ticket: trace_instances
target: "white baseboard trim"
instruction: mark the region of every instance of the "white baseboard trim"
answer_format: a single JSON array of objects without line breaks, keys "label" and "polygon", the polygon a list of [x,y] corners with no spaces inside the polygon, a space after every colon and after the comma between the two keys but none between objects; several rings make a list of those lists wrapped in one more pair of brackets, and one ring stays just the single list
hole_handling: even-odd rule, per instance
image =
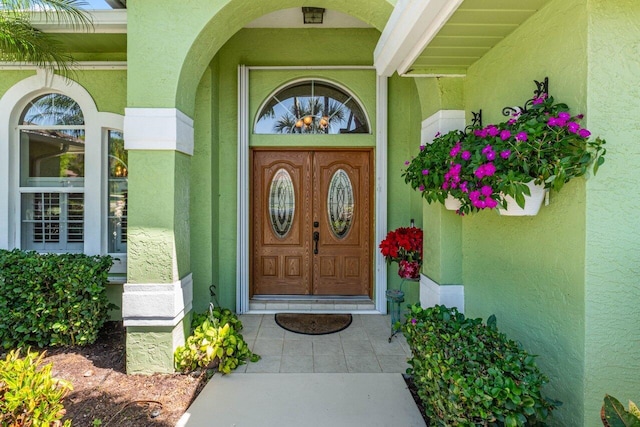
[{"label": "white baseboard trim", "polygon": [[430,307],[437,305],[444,305],[448,307],[456,307],[462,313],[464,313],[464,285],[440,285],[426,276],[421,274],[420,283],[420,303],[423,308]]},{"label": "white baseboard trim", "polygon": [[124,283],[122,306],[122,314],[124,326],[176,326],[192,308],[193,292],[193,286],[192,273],[178,281],[170,284],[136,284]]}]

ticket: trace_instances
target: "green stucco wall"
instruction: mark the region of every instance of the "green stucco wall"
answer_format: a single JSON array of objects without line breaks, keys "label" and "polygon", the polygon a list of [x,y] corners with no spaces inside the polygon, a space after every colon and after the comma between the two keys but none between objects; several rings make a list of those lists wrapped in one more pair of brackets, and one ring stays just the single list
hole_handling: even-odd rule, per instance
[{"label": "green stucco wall", "polygon": [[190,272],[190,217],[189,212],[190,188],[190,157],[179,152],[169,151],[129,150],[129,192],[136,195],[130,198],[128,209],[129,220],[128,227],[128,253],[129,257],[127,279],[128,283],[172,283],[182,278]]},{"label": "green stucco wall", "polygon": [[[638,345],[627,347],[618,340],[612,329],[627,331],[625,344],[632,339],[630,324],[638,326],[638,312],[632,305],[638,299],[621,290],[629,288],[628,274],[637,258],[637,245],[630,251],[628,239],[630,229],[638,229],[628,214],[613,220],[610,211],[611,201],[605,187],[615,170],[627,169],[635,161],[631,156],[615,165],[616,148],[610,145],[607,162],[597,178],[577,179],[567,184],[560,193],[551,192],[551,202],[534,217],[501,217],[493,212],[476,213],[452,222],[442,215],[456,215],[431,206],[424,207],[425,229],[432,220],[436,229],[425,233],[434,240],[426,250],[434,249],[434,262],[424,267],[425,272],[437,281],[447,282],[446,249],[437,245],[439,238],[460,235],[462,282],[465,286],[465,308],[468,315],[483,318],[495,313],[501,329],[538,357],[539,366],[551,379],[544,393],[564,403],[554,414],[553,425],[598,425],[598,412],[605,393],[621,389],[622,399],[634,398],[639,382],[619,363],[638,366]],[[465,109],[472,112],[482,109],[484,125],[505,120],[500,111],[505,106],[519,105],[533,96],[534,81],[549,76],[551,94],[559,101],[567,103],[574,113],[587,112],[585,122],[594,134],[607,137],[610,144],[618,136],[632,141],[624,131],[624,117],[616,113],[633,103],[628,83],[637,68],[633,53],[616,47],[639,38],[632,17],[638,17],[639,8],[632,2],[624,2],[612,9],[610,2],[581,0],[558,1],[550,3],[469,68],[464,84]],[[424,105],[424,100],[440,100],[441,88],[431,80],[420,85],[423,114],[430,115],[434,109]],[[620,351],[615,363],[608,357],[616,344]],[[626,95],[611,105],[613,92]],[[637,178],[626,181],[630,192],[637,184]],[[618,52],[620,61],[611,61],[611,50]],[[617,28],[620,21],[628,23],[627,27]],[[614,253],[625,254],[621,261]],[[621,199],[618,205],[629,205]]]},{"label": "green stucco wall", "polygon": [[[129,79],[128,106],[133,107],[176,107],[191,117],[194,113],[196,89],[211,59],[229,39],[247,23],[267,13],[286,8],[304,6],[301,0],[263,0],[259,2],[248,2],[244,0],[191,0],[186,8],[182,2],[151,0],[140,0],[128,4],[128,45]],[[318,0],[314,6],[336,10],[358,18],[382,31],[396,1],[378,0],[354,0],[347,2],[340,0]],[[291,39],[284,45],[289,47],[287,57],[291,57]],[[254,44],[260,44],[261,40],[254,40]]]},{"label": "green stucco wall", "polygon": [[[192,195],[192,252],[202,250],[202,254],[192,256],[192,269],[194,277],[194,310],[203,310],[209,301],[208,286],[213,283],[217,286],[218,301],[224,306],[235,308],[236,286],[236,238],[237,216],[236,208],[237,156],[237,68],[239,64],[252,65],[371,65],[373,51],[380,33],[372,29],[277,29],[243,29],[231,38],[214,59],[200,83],[197,96],[195,128],[196,150],[192,164],[192,189],[203,183]],[[389,229],[408,225],[411,217],[421,226],[421,202],[417,194],[405,185],[400,175],[404,163],[418,148],[420,131],[410,125],[420,121],[420,104],[414,81],[395,77],[389,83],[389,210],[388,219]],[[271,92],[289,80],[303,76],[329,79],[343,84],[355,93],[363,103],[375,131],[375,72],[371,70],[349,71],[323,70],[293,71],[256,71],[251,72],[251,91],[250,110],[253,118],[258,107]],[[279,144],[283,145],[318,144],[325,146],[375,146],[375,136],[361,135],[330,136],[326,139],[312,136],[303,136],[303,140],[288,135],[278,138],[271,135],[251,135],[250,144],[257,146]],[[302,50],[295,55],[290,54],[290,40],[303,44],[311,44],[320,39],[327,46],[340,46],[340,49]],[[417,286],[407,292],[407,302],[419,301]],[[390,286],[399,286],[397,275],[390,268],[389,277]],[[201,231],[212,236],[212,248],[208,247]],[[208,185],[212,186],[211,195],[206,195]]]},{"label": "green stucco wall", "polygon": [[585,425],[598,426],[598,411],[605,393],[613,395],[626,405],[628,400],[640,401],[640,376],[637,371],[640,364],[640,310],[638,304],[640,297],[639,261],[640,257],[640,224],[637,213],[640,203],[637,196],[640,185],[640,173],[636,165],[640,160],[638,145],[639,126],[636,119],[640,111],[638,100],[640,93],[640,54],[638,42],[640,38],[640,3],[634,0],[589,0],[586,7],[589,12],[587,48],[588,129],[607,138],[607,160],[596,178],[587,181],[586,218],[585,353],[585,374],[583,378],[585,409]]}]

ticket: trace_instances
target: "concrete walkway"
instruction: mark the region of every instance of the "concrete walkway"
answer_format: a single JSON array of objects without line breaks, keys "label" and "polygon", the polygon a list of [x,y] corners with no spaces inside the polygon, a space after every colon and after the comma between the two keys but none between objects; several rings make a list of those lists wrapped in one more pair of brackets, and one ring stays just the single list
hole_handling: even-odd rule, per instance
[{"label": "concrete walkway", "polygon": [[408,366],[406,362],[411,355],[406,342],[401,334],[388,341],[390,329],[389,316],[373,315],[354,315],[353,322],[347,329],[335,334],[317,336],[301,335],[285,331],[276,324],[272,315],[241,315],[244,327],[242,334],[252,349],[263,357],[259,363],[250,363],[229,375],[223,376],[216,373],[178,423],[176,427],[259,426],[306,426],[421,426],[425,425],[402,376]]},{"label": "concrete walkway", "polygon": [[366,426],[371,427],[421,427],[425,425],[401,374],[346,374],[342,373],[308,374],[280,374],[247,374],[215,375],[206,386],[193,404],[180,420],[176,427],[317,427],[323,426],[340,427]]}]

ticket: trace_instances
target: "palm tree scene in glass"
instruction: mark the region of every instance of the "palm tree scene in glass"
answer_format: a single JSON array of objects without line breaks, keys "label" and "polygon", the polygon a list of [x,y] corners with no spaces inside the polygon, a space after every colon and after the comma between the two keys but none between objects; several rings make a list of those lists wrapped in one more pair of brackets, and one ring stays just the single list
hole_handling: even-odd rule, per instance
[{"label": "palm tree scene in glass", "polygon": [[352,133],[369,133],[369,127],[365,114],[352,95],[337,87],[327,82],[313,80],[295,83],[280,90],[267,101],[261,110],[253,132],[259,134],[329,134]]}]

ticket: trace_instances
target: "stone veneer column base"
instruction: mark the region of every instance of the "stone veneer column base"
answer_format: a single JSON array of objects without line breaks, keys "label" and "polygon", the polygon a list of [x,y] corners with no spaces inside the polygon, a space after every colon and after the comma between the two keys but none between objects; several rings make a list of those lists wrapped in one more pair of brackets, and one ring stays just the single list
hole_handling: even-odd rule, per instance
[{"label": "stone veneer column base", "polygon": [[440,285],[421,273],[420,284],[420,303],[423,308],[430,307],[437,305],[444,305],[448,307],[457,307],[460,312],[464,313],[464,285]]}]

